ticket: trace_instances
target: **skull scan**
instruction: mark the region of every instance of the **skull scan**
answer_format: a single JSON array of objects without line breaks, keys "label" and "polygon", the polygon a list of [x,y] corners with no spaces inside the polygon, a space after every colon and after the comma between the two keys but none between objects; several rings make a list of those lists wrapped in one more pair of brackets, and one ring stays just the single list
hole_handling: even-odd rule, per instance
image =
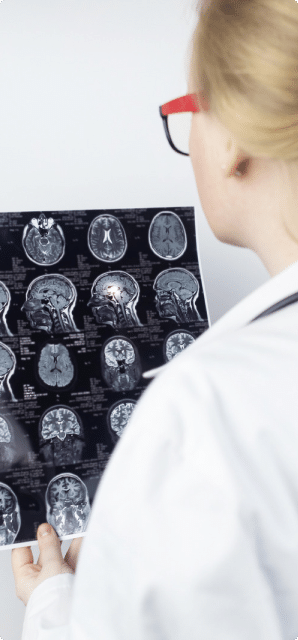
[{"label": "skull scan", "polygon": [[88,231],[88,246],[94,257],[101,261],[110,263],[118,261],[125,255],[127,248],[127,241],[125,231],[120,221],[115,217],[109,214],[101,214],[94,219],[91,224]]},{"label": "skull scan", "polygon": [[149,233],[149,244],[152,251],[161,258],[168,260],[175,260],[181,257],[185,251],[187,246],[187,239],[184,226],[178,215],[169,211],[162,211],[155,216],[150,224]]},{"label": "skull scan", "polygon": [[166,361],[170,361],[181,352],[188,346],[195,341],[195,339],[190,332],[186,331],[180,331],[178,330],[173,332],[166,338],[164,346],[164,355]]},{"label": "skull scan", "polygon": [[47,488],[45,497],[46,505],[46,521],[53,526],[58,536],[70,535],[86,531],[89,518],[91,511],[88,493],[86,485],[78,476],[71,473],[63,473],[54,477],[50,482]]},{"label": "skull scan", "polygon": [[49,387],[62,389],[70,385],[74,378],[75,372],[74,366],[68,349],[62,344],[53,344],[47,343],[41,350],[38,361],[38,374],[43,383]]},{"label": "skull scan", "polygon": [[121,271],[112,271],[98,276],[94,282],[91,291],[91,298],[88,303],[98,324],[110,324],[114,329],[118,328],[134,326],[142,326],[137,316],[135,307],[139,299],[140,291],[138,283],[132,276],[125,272]]},{"label": "skull scan", "polygon": [[134,389],[140,379],[141,373],[141,368],[139,355],[137,349],[129,339],[122,337],[117,338],[110,338],[105,344],[102,349],[101,356],[101,361],[102,375],[107,385],[117,391],[124,391]]},{"label": "skull scan", "polygon": [[21,525],[20,509],[17,497],[13,490],[6,484],[0,482],[0,546],[13,544],[19,532]]},{"label": "skull scan", "polygon": [[156,292],[155,302],[158,313],[161,318],[168,318],[172,319],[179,324],[197,320],[202,321],[202,319],[196,308],[195,303],[199,293],[199,284],[195,277],[188,270],[178,267],[163,271],[156,277],[153,288]]},{"label": "skull scan", "polygon": [[14,354],[10,348],[5,344],[0,341],[0,401],[4,400],[8,400],[17,401],[12,391],[10,384],[10,378],[13,374],[15,370],[16,364],[16,358]]},{"label": "skull scan", "polygon": [[45,411],[41,418],[39,426],[39,436],[40,450],[46,462],[50,462],[53,465],[73,464],[82,460],[82,451],[84,447],[84,435],[81,420],[76,412],[72,409],[63,405],[57,405]]},{"label": "skull scan", "polygon": [[41,276],[32,281],[27,290],[26,297],[26,301],[22,307],[26,314],[32,329],[37,329],[42,330],[50,334],[68,333],[78,331],[73,319],[72,313],[77,297],[77,293],[75,288],[71,281],[63,275],[53,274]]},{"label": "skull scan", "polygon": [[14,434],[12,429],[7,418],[0,415],[0,469],[3,470],[9,468],[16,460],[16,451]]},{"label": "skull scan", "polygon": [[24,250],[27,257],[36,264],[41,265],[53,265],[60,261],[65,252],[65,240],[62,228],[51,217],[47,218],[44,213],[41,213],[38,219],[33,217],[28,225],[25,226],[22,240]]},{"label": "skull scan", "polygon": [[8,328],[6,320],[6,316],[11,300],[11,296],[9,291],[5,284],[0,280],[0,336],[11,336],[13,335]]},{"label": "skull scan", "polygon": [[136,402],[133,400],[120,400],[113,405],[110,409],[108,413],[108,423],[112,436],[117,436],[117,438],[112,438],[118,440],[121,436],[125,428],[136,405]]}]

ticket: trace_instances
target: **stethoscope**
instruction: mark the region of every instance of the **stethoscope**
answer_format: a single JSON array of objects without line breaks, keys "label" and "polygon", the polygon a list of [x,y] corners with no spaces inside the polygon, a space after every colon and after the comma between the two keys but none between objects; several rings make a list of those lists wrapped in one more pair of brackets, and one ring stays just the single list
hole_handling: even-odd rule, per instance
[{"label": "stethoscope", "polygon": [[258,319],[271,314],[287,306],[292,304],[297,301],[298,301],[298,292],[296,293],[291,295],[287,297],[276,303],[260,314],[248,323],[249,324],[253,322]]}]

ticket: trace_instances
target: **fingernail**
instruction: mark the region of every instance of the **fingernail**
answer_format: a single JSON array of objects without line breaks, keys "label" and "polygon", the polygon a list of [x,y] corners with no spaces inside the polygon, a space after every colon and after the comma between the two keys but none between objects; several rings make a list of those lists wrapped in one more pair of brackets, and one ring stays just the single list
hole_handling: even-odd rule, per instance
[{"label": "fingernail", "polygon": [[40,537],[42,537],[46,535],[50,534],[51,530],[49,526],[47,525],[43,525],[45,526],[40,527],[39,532]]}]

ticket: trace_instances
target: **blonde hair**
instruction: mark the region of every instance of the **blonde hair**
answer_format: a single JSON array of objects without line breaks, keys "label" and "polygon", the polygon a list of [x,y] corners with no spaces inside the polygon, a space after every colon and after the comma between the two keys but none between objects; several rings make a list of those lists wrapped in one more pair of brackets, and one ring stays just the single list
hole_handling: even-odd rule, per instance
[{"label": "blonde hair", "polygon": [[210,110],[235,138],[241,149],[252,156],[278,159],[288,162],[298,162],[298,5],[296,0],[201,0],[198,5],[199,19],[190,44],[190,70],[195,92],[202,91],[210,106]]}]

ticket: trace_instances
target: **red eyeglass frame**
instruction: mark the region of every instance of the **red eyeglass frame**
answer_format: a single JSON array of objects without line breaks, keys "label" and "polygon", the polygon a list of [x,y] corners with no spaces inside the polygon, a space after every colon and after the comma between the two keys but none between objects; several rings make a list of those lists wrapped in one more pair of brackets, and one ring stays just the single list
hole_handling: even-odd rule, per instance
[{"label": "red eyeglass frame", "polygon": [[[200,104],[200,100],[197,94],[187,94],[187,95],[177,98],[166,103],[159,107],[160,116],[161,116],[167,139],[172,149],[178,153],[184,155],[189,156],[189,154],[181,151],[173,144],[170,134],[168,126],[168,115],[177,113],[190,112],[198,112],[202,109],[203,103]],[[205,104],[206,109],[208,104]]]}]

